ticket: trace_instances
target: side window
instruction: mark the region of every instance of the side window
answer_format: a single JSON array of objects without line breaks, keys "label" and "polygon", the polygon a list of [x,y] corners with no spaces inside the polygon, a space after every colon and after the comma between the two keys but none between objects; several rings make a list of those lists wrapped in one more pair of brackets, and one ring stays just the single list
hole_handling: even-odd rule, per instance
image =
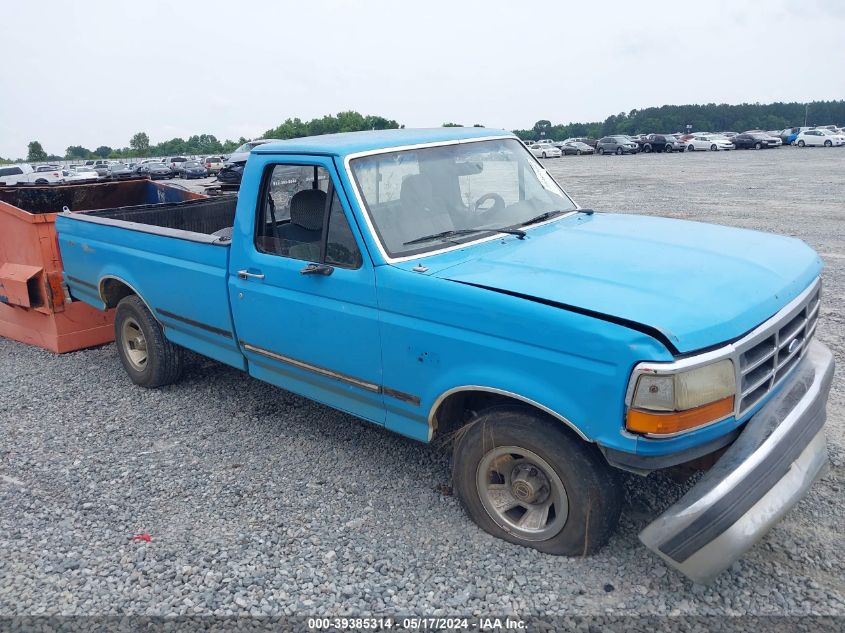
[{"label": "side window", "polygon": [[[327,263],[344,267],[356,268],[361,266],[361,255],[337,195],[330,186],[329,173],[322,167],[310,165],[275,165],[267,176],[256,223],[255,244],[257,250],[268,254],[311,262]],[[328,230],[324,230],[327,212],[329,216]],[[329,205],[328,195],[331,189],[333,194]]]},{"label": "side window", "polygon": [[362,258],[353,234],[336,192],[334,192],[329,212],[328,231],[324,259],[325,263],[348,268],[359,268],[362,264]]}]

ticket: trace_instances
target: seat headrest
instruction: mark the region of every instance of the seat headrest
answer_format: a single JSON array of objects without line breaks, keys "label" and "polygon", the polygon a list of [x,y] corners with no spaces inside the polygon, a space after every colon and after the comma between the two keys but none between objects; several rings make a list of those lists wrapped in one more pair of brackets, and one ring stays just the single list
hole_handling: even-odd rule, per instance
[{"label": "seat headrest", "polygon": [[291,223],[306,229],[315,231],[322,229],[326,202],[326,192],[319,189],[308,189],[299,191],[291,198],[290,205],[290,213]]},{"label": "seat headrest", "polygon": [[407,204],[417,205],[426,208],[431,206],[433,199],[433,187],[429,178],[422,174],[414,174],[405,177],[402,181],[400,192],[400,201]]}]

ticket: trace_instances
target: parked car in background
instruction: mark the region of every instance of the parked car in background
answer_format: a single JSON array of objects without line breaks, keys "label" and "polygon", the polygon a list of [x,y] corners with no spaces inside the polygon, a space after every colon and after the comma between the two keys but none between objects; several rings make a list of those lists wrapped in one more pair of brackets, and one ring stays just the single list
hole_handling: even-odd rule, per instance
[{"label": "parked car in background", "polygon": [[223,157],[218,157],[213,156],[211,157],[206,157],[203,162],[206,169],[209,175],[216,174],[223,168],[224,164]]},{"label": "parked car in background", "polygon": [[606,154],[615,154],[619,155],[626,154],[633,154],[638,152],[639,148],[638,144],[625,135],[615,135],[604,137],[598,140],[596,147],[596,152],[601,155]]},{"label": "parked car in background", "polygon": [[719,135],[729,139],[731,139],[739,134],[737,132],[729,131],[723,131],[725,132],[720,132]]},{"label": "parked car in background", "polygon": [[559,158],[563,155],[560,149],[548,143],[536,143],[529,147],[530,152],[536,157],[545,159],[548,158]]},{"label": "parked car in background", "polygon": [[666,134],[649,134],[639,140],[640,151],[645,153],[660,152],[672,152],[675,148],[674,146],[675,140],[674,136]]},{"label": "parked car in background", "polygon": [[188,158],[180,156],[176,156],[172,157],[166,158],[163,161],[165,165],[166,165],[175,172],[178,171],[178,166],[182,163],[188,161]]},{"label": "parked car in background", "polygon": [[244,168],[246,163],[245,162],[231,163],[226,165],[217,173],[217,179],[220,183],[222,188],[229,189],[235,189],[239,187],[242,179]]},{"label": "parked car in background", "polygon": [[179,164],[176,169],[177,176],[187,179],[199,178],[203,178],[207,176],[207,171],[203,164],[197,161],[189,160]]},{"label": "parked car in background", "polygon": [[111,180],[126,179],[133,177],[135,174],[134,170],[124,163],[113,163],[107,166],[108,171],[107,176]]},{"label": "parked car in background", "polygon": [[0,165],[0,184],[5,185],[28,184],[51,184],[63,182],[63,177],[60,169],[52,169],[40,172],[28,164],[22,163],[11,165]]},{"label": "parked car in background", "polygon": [[780,139],[776,139],[766,134],[756,133],[742,133],[732,138],[731,141],[737,149],[761,149],[778,147],[781,143]]},{"label": "parked car in background", "polygon": [[107,178],[109,175],[109,166],[106,164],[102,164],[98,165],[94,165],[90,167],[96,171],[100,178]]},{"label": "parked car in background", "polygon": [[827,129],[810,129],[797,134],[796,143],[799,147],[810,146],[823,146],[828,147],[845,145],[845,136],[833,132]]},{"label": "parked car in background", "polygon": [[99,176],[95,170],[89,167],[80,166],[75,169],[70,169],[70,168],[62,170],[62,175],[65,183],[75,183],[96,182],[99,180]]},{"label": "parked car in background", "polygon": [[136,173],[142,176],[147,176],[153,180],[162,179],[171,179],[175,176],[175,172],[166,165],[162,163],[152,162],[147,163],[141,163],[136,168]]},{"label": "parked car in background", "polygon": [[273,142],[278,142],[278,139],[257,139],[243,144],[234,150],[226,159],[225,164],[244,162],[248,159],[250,152],[256,147],[262,144]]},{"label": "parked car in background", "polygon": [[597,145],[598,140],[590,137],[571,137],[564,140],[563,143],[572,142],[579,142],[584,143],[595,149]]},{"label": "parked car in background", "polygon": [[734,149],[734,145],[726,137],[720,137],[713,135],[702,134],[695,135],[685,141],[687,151],[695,151],[708,150],[712,151],[725,150],[730,150]]},{"label": "parked car in background", "polygon": [[578,141],[563,142],[560,149],[565,152],[563,153],[569,154],[582,155],[595,153],[595,149],[588,144]]}]

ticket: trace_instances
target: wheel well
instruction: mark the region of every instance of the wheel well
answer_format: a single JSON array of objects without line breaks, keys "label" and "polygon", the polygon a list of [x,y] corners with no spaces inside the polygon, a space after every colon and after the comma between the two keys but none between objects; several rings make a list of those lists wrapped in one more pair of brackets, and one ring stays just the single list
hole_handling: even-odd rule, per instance
[{"label": "wheel well", "polygon": [[117,279],[107,278],[101,284],[100,293],[101,297],[107,308],[115,308],[124,297],[137,294],[132,288],[125,283]]},{"label": "wheel well", "polygon": [[567,422],[532,403],[513,396],[501,393],[476,389],[459,391],[449,395],[440,402],[431,416],[432,435],[431,439],[447,439],[460,429],[473,420],[481,411],[496,406],[508,405],[522,407],[530,410],[539,416],[554,420],[565,427],[575,431],[581,437],[581,433]]}]

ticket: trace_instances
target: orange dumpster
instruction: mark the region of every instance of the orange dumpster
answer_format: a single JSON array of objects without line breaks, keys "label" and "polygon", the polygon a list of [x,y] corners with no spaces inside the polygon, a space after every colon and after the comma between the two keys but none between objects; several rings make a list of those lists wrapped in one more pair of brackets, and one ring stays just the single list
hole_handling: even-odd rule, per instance
[{"label": "orange dumpster", "polygon": [[23,186],[0,188],[0,335],[60,353],[81,349],[111,342],[114,338],[112,310],[102,312],[70,297],[63,282],[61,261],[55,227],[56,214],[66,208],[73,212],[149,204],[179,202],[206,196],[144,179],[90,184],[39,186]]}]

